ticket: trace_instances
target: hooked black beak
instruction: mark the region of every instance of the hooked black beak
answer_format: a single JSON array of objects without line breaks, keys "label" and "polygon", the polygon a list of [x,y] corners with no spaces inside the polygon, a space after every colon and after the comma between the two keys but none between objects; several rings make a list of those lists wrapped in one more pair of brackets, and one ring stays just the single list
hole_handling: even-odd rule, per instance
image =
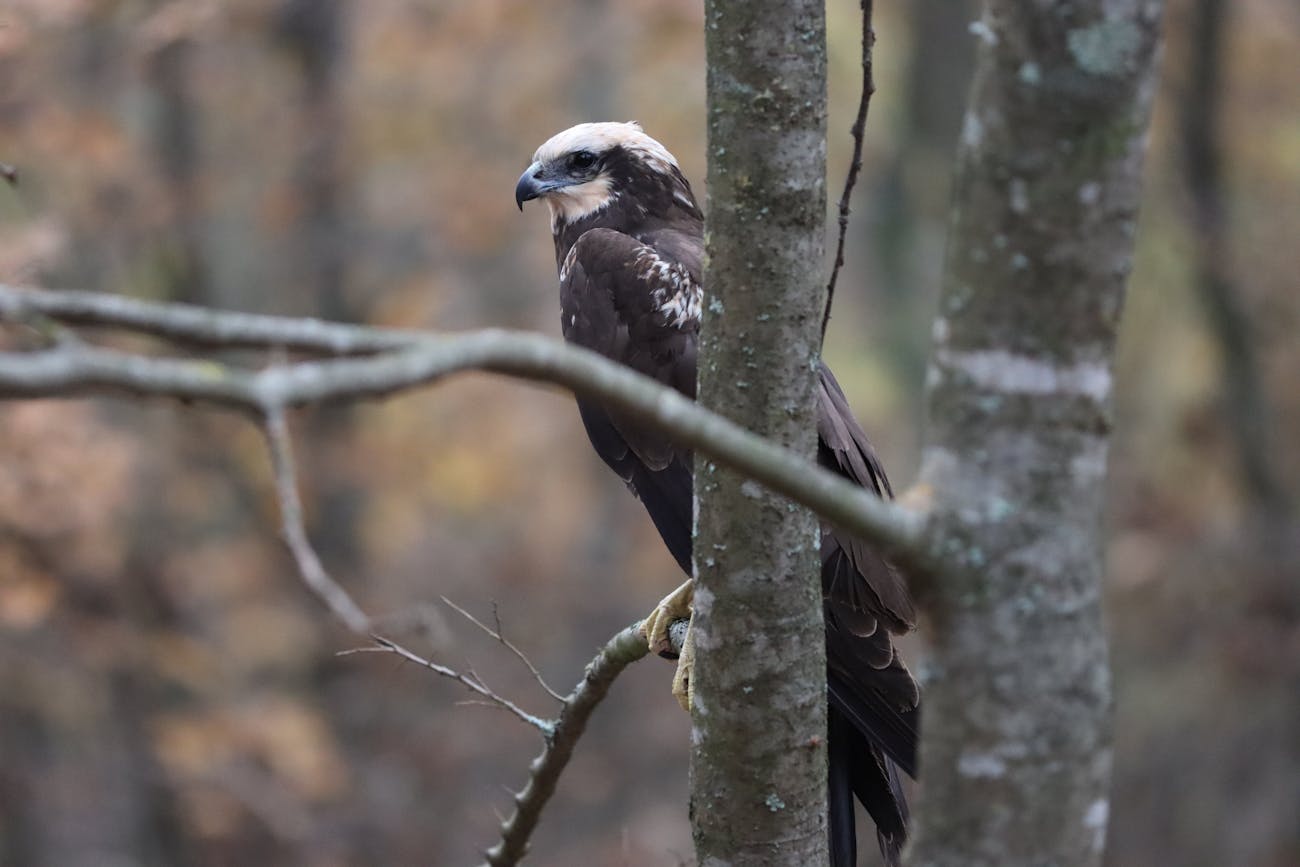
[{"label": "hooked black beak", "polygon": [[515,190],[515,199],[520,211],[524,202],[535,199],[541,195],[548,188],[539,178],[542,169],[537,163],[533,163],[523,173],[520,177]]}]

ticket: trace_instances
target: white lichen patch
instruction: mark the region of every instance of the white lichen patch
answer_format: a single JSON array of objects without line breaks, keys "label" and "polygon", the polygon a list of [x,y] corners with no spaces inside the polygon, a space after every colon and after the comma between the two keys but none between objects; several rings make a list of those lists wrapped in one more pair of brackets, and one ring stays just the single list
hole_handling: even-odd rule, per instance
[{"label": "white lichen patch", "polygon": [[764,801],[765,804],[771,812],[776,812],[785,808],[786,804],[775,792],[768,794]]},{"label": "white lichen patch", "polygon": [[961,133],[962,144],[969,149],[975,149],[982,143],[984,131],[982,122],[974,111],[966,113]]},{"label": "white lichen patch", "polygon": [[1009,205],[1013,213],[1019,214],[1023,214],[1027,212],[1029,208],[1028,188],[1026,182],[1020,178],[1013,178],[1010,183],[1009,188]]},{"label": "white lichen patch", "polygon": [[1109,803],[1107,798],[1099,798],[1090,804],[1083,818],[1084,827],[1093,834],[1092,845],[1093,851],[1099,853],[1103,851],[1105,843],[1105,838],[1109,815]]},{"label": "white lichen patch", "polygon": [[979,20],[970,23],[967,28],[970,33],[990,46],[994,46],[998,44],[999,39],[996,33],[985,20]]},{"label": "white lichen patch", "polygon": [[1108,443],[1106,438],[1098,436],[1090,439],[1071,459],[1070,464],[1071,474],[1077,482],[1089,484],[1096,479],[1105,475],[1107,467]]},{"label": "white lichen patch", "polygon": [[1073,30],[1067,36],[1067,45],[1074,60],[1083,71],[1096,76],[1112,76],[1127,72],[1135,62],[1140,46],[1140,34],[1136,25],[1128,21],[1111,19],[1106,19],[1093,25]]},{"label": "white lichen patch", "polygon": [[985,778],[994,779],[1002,777],[1006,773],[1007,767],[1005,761],[994,753],[983,753],[963,752],[959,758],[958,765],[958,770],[961,775],[970,778]]},{"label": "white lichen patch", "polygon": [[950,332],[950,328],[948,320],[942,316],[936,316],[932,324],[931,335],[932,339],[935,344],[942,344],[947,342]]},{"label": "white lichen patch", "polygon": [[1104,361],[1087,361],[1065,366],[1052,360],[999,350],[953,351],[941,348],[937,353],[939,363],[945,370],[959,372],[979,387],[1006,394],[1046,396],[1050,395],[1083,397],[1100,402],[1109,396],[1112,376],[1109,366]]}]

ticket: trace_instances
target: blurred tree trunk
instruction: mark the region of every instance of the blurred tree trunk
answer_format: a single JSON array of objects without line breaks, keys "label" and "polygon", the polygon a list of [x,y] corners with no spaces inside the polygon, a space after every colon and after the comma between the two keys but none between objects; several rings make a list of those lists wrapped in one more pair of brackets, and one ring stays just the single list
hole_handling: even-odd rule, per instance
[{"label": "blurred tree trunk", "polygon": [[1094,865],[1101,859],[1109,809],[1111,691],[1101,614],[1102,508],[1108,442],[1112,355],[1133,248],[1145,133],[1148,126],[1160,3],[1147,0],[1093,0],[1044,4],[991,0],[974,31],[980,40],[973,90],[961,137],[946,272],[929,374],[928,419],[922,477],[935,493],[932,532],[946,565],[926,603],[934,641],[932,671],[926,687],[922,758],[924,785],[912,863],[924,865]]},{"label": "blurred tree trunk", "polygon": [[914,0],[907,4],[909,69],[903,84],[903,111],[896,149],[874,193],[877,220],[863,221],[863,241],[871,246],[883,279],[880,286],[881,308],[873,320],[882,324],[873,331],[887,352],[908,395],[909,416],[920,419],[928,344],[927,321],[934,306],[941,274],[943,230],[950,206],[953,157],[974,64],[974,42],[968,27],[979,11],[975,0]]},{"label": "blurred tree trunk", "polygon": [[1221,0],[1196,0],[1193,11],[1189,73],[1181,98],[1183,167],[1193,205],[1192,220],[1196,243],[1195,281],[1210,329],[1221,351],[1222,386],[1228,422],[1233,434],[1244,490],[1255,511],[1278,525],[1283,524],[1292,504],[1275,463],[1269,435],[1270,421],[1248,317],[1232,284],[1233,254],[1226,222],[1228,206],[1224,188],[1222,151],[1219,139],[1220,109],[1222,105],[1224,46],[1230,24],[1230,6]]},{"label": "blurred tree trunk", "polygon": [[572,32],[579,38],[578,49],[579,55],[573,64],[574,74],[571,86],[571,99],[574,109],[581,120],[592,121],[613,120],[619,113],[615,106],[615,99],[624,67],[617,53],[618,42],[612,38],[616,20],[616,11],[609,0],[578,0],[570,12]]},{"label": "blurred tree trunk", "polygon": [[[705,284],[709,287],[700,347],[699,396],[701,403],[813,459],[816,446],[816,366],[824,301],[826,54],[824,3],[816,0],[708,0],[705,11],[708,70],[708,222]],[[691,813],[697,856],[700,864],[819,864],[827,862],[825,659],[816,516],[704,459],[696,458],[695,639],[697,650],[691,769]]]},{"label": "blurred tree trunk", "polygon": [[169,219],[168,231],[158,244],[158,249],[165,295],[168,299],[196,304],[219,303],[220,299],[209,297],[209,276],[203,253],[201,183],[198,118],[191,92],[191,67],[195,48],[191,39],[183,34],[165,40],[150,52],[146,66],[147,83],[154,100],[153,148],[156,164],[161,172]]},{"label": "blurred tree trunk", "polygon": [[341,87],[347,43],[347,20],[344,0],[285,0],[277,10],[274,26],[275,36],[291,58],[299,74],[300,90],[297,124],[297,160],[294,183],[299,215],[291,248],[297,270],[320,317],[342,321],[356,321],[364,313],[346,297],[346,226],[344,142],[346,118]]}]

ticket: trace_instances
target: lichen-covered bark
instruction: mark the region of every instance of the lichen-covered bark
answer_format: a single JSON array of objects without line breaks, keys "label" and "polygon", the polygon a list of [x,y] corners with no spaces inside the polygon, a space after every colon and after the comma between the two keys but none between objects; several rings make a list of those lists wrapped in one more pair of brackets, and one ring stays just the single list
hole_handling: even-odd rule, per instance
[{"label": "lichen-covered bark", "polygon": [[991,0],[974,31],[982,44],[960,150],[949,252],[929,376],[929,417],[922,476],[935,493],[931,532],[946,565],[928,602],[935,654],[925,695],[920,823],[910,863],[926,865],[1086,865],[1099,863],[1108,815],[1110,685],[1100,607],[1102,501],[1107,452],[1112,351],[1132,252],[1160,6],[1151,0],[1099,0],[1051,3]]},{"label": "lichen-covered bark", "polygon": [[[705,5],[708,70],[708,217],[705,315],[699,371],[700,402],[812,458],[815,452],[814,389],[822,311],[825,214],[825,27],[820,0],[712,0]],[[820,864],[827,860],[824,642],[818,581],[818,522],[811,513],[706,460],[696,461],[697,503],[694,695],[691,812],[698,861],[702,865]]]}]

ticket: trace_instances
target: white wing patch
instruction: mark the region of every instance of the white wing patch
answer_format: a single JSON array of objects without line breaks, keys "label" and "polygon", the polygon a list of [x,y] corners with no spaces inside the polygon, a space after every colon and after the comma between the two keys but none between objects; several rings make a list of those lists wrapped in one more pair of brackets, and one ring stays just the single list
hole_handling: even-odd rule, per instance
[{"label": "white wing patch", "polygon": [[643,246],[637,254],[632,263],[639,279],[651,286],[651,295],[655,308],[665,319],[665,324],[679,328],[696,323],[700,319],[703,293],[701,286],[691,275],[688,269],[680,263],[661,258],[651,247]]},{"label": "white wing patch", "polygon": [[578,244],[574,243],[570,248],[563,262],[559,271],[559,279],[560,283],[564,283],[567,279],[569,273],[576,259]]}]

